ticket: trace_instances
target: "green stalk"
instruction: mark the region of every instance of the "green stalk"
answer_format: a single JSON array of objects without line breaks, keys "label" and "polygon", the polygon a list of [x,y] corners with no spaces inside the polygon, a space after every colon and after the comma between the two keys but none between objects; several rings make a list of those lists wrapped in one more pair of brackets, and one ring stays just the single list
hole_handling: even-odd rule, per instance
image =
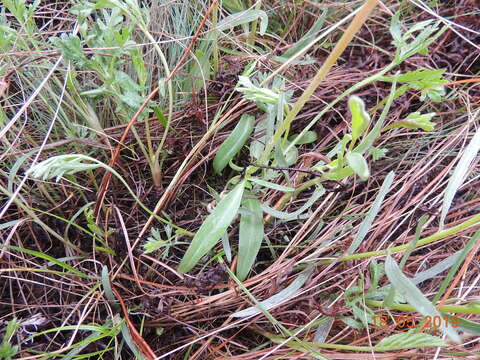
[{"label": "green stalk", "polygon": [[[247,41],[247,45],[251,46],[253,48],[254,43],[255,43],[254,39],[256,35],[258,24],[258,19],[255,19],[252,23],[251,30],[249,35],[249,39]],[[262,1],[260,0],[258,0],[255,7],[255,10],[259,10],[261,7]]]},{"label": "green stalk", "polygon": [[[478,214],[458,225],[452,227],[438,232],[423,239],[419,240],[416,247],[418,247],[432,243],[458,233],[467,229],[475,225],[480,224],[480,214]],[[343,262],[353,260],[357,260],[365,258],[369,258],[373,257],[384,256],[388,253],[392,254],[401,252],[407,250],[410,245],[410,243],[401,245],[386,249],[382,250],[360,253],[339,258],[335,259],[329,259],[322,262],[322,264],[329,264],[335,262]]]}]

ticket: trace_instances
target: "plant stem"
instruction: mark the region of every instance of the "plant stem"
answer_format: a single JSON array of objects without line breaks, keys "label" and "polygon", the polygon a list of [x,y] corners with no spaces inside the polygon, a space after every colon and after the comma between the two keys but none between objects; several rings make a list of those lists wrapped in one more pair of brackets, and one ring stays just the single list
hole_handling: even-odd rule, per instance
[{"label": "plant stem", "polygon": [[[438,232],[425,238],[418,241],[416,248],[425,245],[432,243],[450,236],[460,232],[480,223],[480,214],[478,214],[460,224],[444,230]],[[408,249],[410,243],[406,243],[408,244],[401,245],[386,249],[382,250],[360,253],[339,258],[335,259],[329,259],[322,262],[322,264],[329,264],[335,262],[343,262],[347,261],[380,256],[384,256],[388,253],[392,254],[397,253],[404,251]]]}]

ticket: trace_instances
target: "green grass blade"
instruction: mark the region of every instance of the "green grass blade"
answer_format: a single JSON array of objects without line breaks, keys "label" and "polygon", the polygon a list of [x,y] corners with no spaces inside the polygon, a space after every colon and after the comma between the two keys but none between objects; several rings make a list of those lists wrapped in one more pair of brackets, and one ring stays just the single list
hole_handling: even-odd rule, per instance
[{"label": "green grass blade", "polygon": [[374,201],[370,210],[368,214],[362,222],[358,231],[348,250],[348,254],[352,255],[358,248],[368,232],[378,212],[385,197],[389,190],[394,178],[395,174],[394,172],[390,172],[386,177],[381,187],[377,196]]},{"label": "green grass blade", "polygon": [[244,190],[245,185],[245,181],[242,181],[228,194],[219,202],[217,206],[205,220],[195,235],[182,260],[177,270],[183,273],[187,272],[196,265],[200,258],[213,248],[233,220],[237,213],[240,205]]},{"label": "green grass blade", "polygon": [[[405,298],[411,306],[415,308],[418,312],[424,316],[429,316],[433,318],[437,316],[441,318],[441,314],[436,309],[433,305],[417,287],[411,282],[409,278],[404,275],[398,266],[389,254],[386,259],[385,270],[388,278],[395,290]],[[449,337],[453,341],[457,343],[461,343],[461,338],[453,328],[446,326],[443,321],[439,329]]]},{"label": "green grass blade", "polygon": [[75,268],[56,259],[51,256],[37,251],[10,245],[0,244],[0,247],[4,247],[34,256],[48,261],[61,267],[65,270],[78,277],[83,278],[90,279],[92,277],[83,273]]},{"label": "green grass blade", "polygon": [[455,262],[447,275],[443,280],[433,300],[434,304],[438,301],[444,293],[447,288],[451,283],[457,271],[480,237],[480,231],[477,231],[468,242],[464,248],[464,249],[456,253],[455,255],[458,254],[457,258]]},{"label": "green grass blade", "polygon": [[243,281],[247,276],[255,260],[263,240],[264,230],[261,205],[259,200],[257,198],[247,199],[244,200],[244,206],[248,211],[241,215],[239,235],[239,249],[237,271],[237,277]]},{"label": "green grass blade", "polygon": [[472,139],[469,144],[466,148],[457,165],[449,181],[444,195],[440,220],[440,227],[443,228],[447,214],[449,210],[455,195],[460,186],[463,184],[463,181],[472,162],[480,150],[480,128],[478,128]]},{"label": "green grass blade", "polygon": [[105,294],[106,298],[113,303],[116,303],[117,300],[113,293],[110,282],[108,269],[106,266],[102,266],[101,276],[101,280],[102,284]]}]

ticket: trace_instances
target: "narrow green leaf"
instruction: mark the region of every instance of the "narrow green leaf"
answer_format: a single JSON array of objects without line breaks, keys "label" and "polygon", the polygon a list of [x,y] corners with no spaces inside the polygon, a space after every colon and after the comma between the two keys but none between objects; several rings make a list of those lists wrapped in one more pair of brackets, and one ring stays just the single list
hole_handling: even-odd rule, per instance
[{"label": "narrow green leaf", "polygon": [[265,187],[276,190],[284,192],[291,192],[295,191],[295,188],[291,187],[289,187],[277,184],[267,181],[257,178],[252,177],[248,179],[252,182],[262,186]]},{"label": "narrow green leaf", "polygon": [[154,105],[153,110],[157,118],[161,124],[165,129],[168,129],[168,121],[161,110],[159,106],[155,106]]},{"label": "narrow green leaf", "polygon": [[[264,309],[269,310],[282,303],[292,298],[308,279],[312,273],[315,267],[313,266],[308,268],[298,275],[298,276],[291,284],[284,289],[278,293],[265,300],[260,302],[260,304]],[[255,315],[262,313],[260,309],[254,306],[235,313],[231,315],[231,317],[238,318],[247,317]]]},{"label": "narrow green leaf", "polygon": [[[399,269],[403,269],[408,259],[413,251],[414,251],[421,236],[422,231],[423,227],[428,220],[429,217],[427,215],[423,215],[419,220],[417,225],[416,230],[414,237],[410,242],[406,250],[403,255],[399,265]],[[390,308],[394,302],[395,296],[395,290],[392,286],[384,300],[384,308]],[[413,278],[411,283],[414,283]]]},{"label": "narrow green leaf", "polygon": [[260,201],[256,198],[246,198],[243,203],[244,206],[248,211],[241,215],[239,235],[239,248],[237,270],[237,276],[241,281],[245,280],[255,260],[261,245],[263,239],[264,231],[262,212]]},{"label": "narrow green leaf", "polygon": [[313,341],[315,343],[324,343],[330,333],[333,324],[336,318],[332,317],[324,317],[320,320],[324,320],[316,329]]},{"label": "narrow green leaf", "polygon": [[220,173],[228,164],[231,159],[239,152],[246,142],[250,136],[252,132],[255,118],[251,115],[243,114],[232,132],[219,148],[213,161],[213,166],[216,173]]},{"label": "narrow green leaf", "polygon": [[230,244],[228,234],[226,231],[221,237],[223,249],[228,263],[231,263],[232,259],[232,256]]},{"label": "narrow green leaf", "polygon": [[379,211],[385,197],[389,190],[394,178],[395,174],[393,171],[388,174],[383,183],[376,197],[368,214],[364,219],[361,224],[357,233],[350,246],[348,250],[348,254],[351,255],[356,251],[367,234],[373,222]]},{"label": "narrow green leaf", "polygon": [[355,152],[347,152],[346,157],[348,165],[352,168],[352,169],[361,179],[365,180],[369,177],[370,173],[368,165],[366,161],[363,156],[359,153]]},{"label": "narrow green leaf", "polygon": [[130,349],[135,356],[135,359],[144,360],[146,359],[137,347],[136,343],[131,336],[128,328],[126,324],[122,322],[121,327],[121,331],[123,338]]},{"label": "narrow green leaf", "polygon": [[[387,255],[385,267],[386,274],[389,280],[396,291],[406,299],[408,303],[424,316],[429,316],[433,318],[436,316],[441,317],[441,315],[433,305],[411,281],[411,280],[404,275],[390,255]],[[440,329],[443,332],[453,341],[457,343],[461,343],[461,338],[458,334],[452,327],[448,327],[442,322]]]},{"label": "narrow green leaf", "polygon": [[441,339],[435,336],[430,335],[425,333],[416,333],[414,329],[410,330],[410,331],[398,334],[392,335],[388,337],[381,340],[374,348],[375,351],[392,351],[396,350],[417,348],[434,347],[444,347],[448,345]]},{"label": "narrow green leaf", "polygon": [[108,269],[106,266],[102,266],[101,276],[101,280],[104,291],[106,296],[108,300],[115,303],[117,301],[116,298],[113,293],[110,282]]},{"label": "narrow green leaf", "polygon": [[298,219],[299,216],[313,205],[313,203],[319,199],[325,192],[325,190],[323,187],[316,190],[307,201],[306,203],[297,210],[293,212],[289,213],[276,210],[264,204],[261,204],[262,210],[268,214],[274,217],[279,219],[288,221]]},{"label": "narrow green leaf", "polygon": [[225,232],[235,217],[238,211],[244,191],[245,181],[242,181],[228,194],[221,200],[213,211],[205,220],[193,238],[177,270],[183,273],[187,272],[196,265],[199,260],[209,251],[213,248],[218,241]]},{"label": "narrow green leaf", "polygon": [[443,280],[433,300],[434,304],[438,301],[444,293],[447,288],[451,283],[456,273],[465,259],[479,239],[480,237],[480,231],[477,231],[467,243],[463,249],[453,255],[442,261],[442,262],[451,258],[452,258],[452,267],[445,278]]},{"label": "narrow green leaf", "polygon": [[283,53],[281,56],[282,57],[288,60],[297,53],[301,51],[305,48],[309,46],[309,43],[311,43],[322,29],[326,19],[327,14],[329,13],[329,9],[325,8],[315,21],[315,22],[306,34],[299,40]]},{"label": "narrow green leaf", "polygon": [[463,331],[473,335],[480,336],[480,323],[467,320],[462,318],[458,318],[459,322],[459,328]]},{"label": "narrow green leaf", "polygon": [[21,219],[16,219],[18,220],[14,220],[10,221],[0,224],[0,230],[3,230],[13,226],[25,220]]},{"label": "narrow green leaf", "polygon": [[366,112],[365,108],[365,104],[362,99],[357,96],[351,96],[348,102],[349,108],[352,115],[352,141],[355,142],[359,137],[363,136],[364,133],[370,121],[370,115]]},{"label": "narrow green leaf", "polygon": [[460,159],[451,177],[450,178],[444,195],[440,220],[440,227],[443,228],[445,220],[455,195],[460,186],[462,185],[465,177],[472,162],[480,150],[480,128],[478,128],[475,133]]}]

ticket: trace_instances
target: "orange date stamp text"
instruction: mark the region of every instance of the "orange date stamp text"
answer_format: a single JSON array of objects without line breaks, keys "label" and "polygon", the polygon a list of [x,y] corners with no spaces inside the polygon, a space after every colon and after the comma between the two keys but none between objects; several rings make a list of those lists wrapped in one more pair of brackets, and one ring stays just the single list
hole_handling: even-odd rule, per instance
[{"label": "orange date stamp text", "polygon": [[446,328],[451,327],[455,328],[459,327],[459,318],[454,316],[427,316],[420,318],[416,318],[413,316],[394,316],[393,318],[385,315],[374,315],[371,319],[374,328],[384,328],[393,325],[399,328],[404,328],[409,329],[413,328],[418,325],[422,325],[423,328],[438,328],[444,327]]}]

